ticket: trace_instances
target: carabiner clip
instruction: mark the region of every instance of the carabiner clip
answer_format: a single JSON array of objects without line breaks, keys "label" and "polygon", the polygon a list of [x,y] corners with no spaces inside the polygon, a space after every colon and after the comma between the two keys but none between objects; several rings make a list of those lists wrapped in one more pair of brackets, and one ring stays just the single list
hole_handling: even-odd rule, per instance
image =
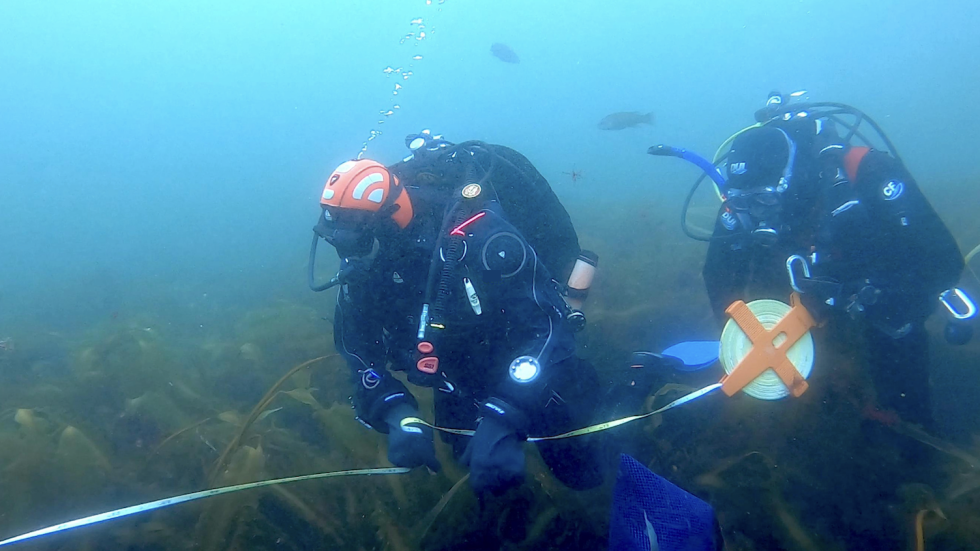
[{"label": "carabiner clip", "polygon": [[793,267],[794,263],[799,262],[802,266],[803,277],[809,280],[811,276],[808,263],[807,263],[806,259],[799,255],[792,255],[787,258],[786,267],[792,289],[800,294],[805,292],[797,286],[796,277]]},{"label": "carabiner clip", "polygon": [[[975,304],[969,296],[965,292],[958,288],[952,288],[941,293],[939,297],[940,301],[955,319],[962,320],[973,318],[977,312],[977,308]],[[958,310],[950,301],[950,297],[955,297],[964,308],[965,312]]]}]

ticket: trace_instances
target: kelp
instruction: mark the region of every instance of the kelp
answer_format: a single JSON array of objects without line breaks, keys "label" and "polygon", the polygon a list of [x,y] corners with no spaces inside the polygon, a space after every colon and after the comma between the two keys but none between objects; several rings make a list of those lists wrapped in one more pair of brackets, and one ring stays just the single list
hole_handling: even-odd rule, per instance
[{"label": "kelp", "polygon": [[[763,499],[767,509],[782,529],[780,533],[789,541],[793,543],[793,548],[805,551],[817,551],[826,547],[814,540],[812,528],[804,524],[784,495],[787,475],[786,469],[780,472],[778,464],[766,454],[758,451],[754,451],[721,460],[715,468],[697,476],[696,481],[698,485],[719,490],[737,490],[751,496],[755,499]],[[734,483],[725,480],[724,474],[736,469],[737,466],[740,472],[730,480],[737,481],[737,488],[731,487]]]},{"label": "kelp", "polygon": [[155,447],[154,447],[146,461],[148,461],[157,455],[160,450],[164,448],[166,444],[191,430],[195,429],[203,425],[212,419],[210,416],[185,427],[175,432],[168,436]]},{"label": "kelp", "polygon": [[[84,347],[76,353],[72,368],[78,384],[102,385],[103,391],[112,393],[123,398],[137,397],[148,390],[166,387],[170,374],[174,371],[172,355],[167,349],[155,323],[146,325],[134,322],[103,337],[96,337],[95,342]],[[117,399],[111,393],[103,397]]]},{"label": "kelp", "polygon": [[322,351],[332,347],[332,334],[324,329],[324,323],[313,308],[286,301],[276,301],[273,305],[248,311],[241,320],[236,323],[236,334],[242,343],[238,348],[238,352],[243,358],[258,362],[263,358],[275,358],[277,362],[290,362],[319,355]]},{"label": "kelp", "polygon": [[51,423],[46,419],[41,416],[33,409],[23,408],[19,408],[15,411],[13,419],[20,428],[25,437],[29,438],[41,436],[49,433],[51,429]]},{"label": "kelp", "polygon": [[57,455],[64,460],[65,464],[77,467],[94,467],[105,472],[111,471],[112,467],[106,454],[88,437],[78,429],[72,426],[68,426],[62,432],[58,442]]},{"label": "kelp", "polygon": [[914,549],[918,551],[925,551],[925,521],[930,515],[943,521],[948,520],[933,492],[929,486],[919,483],[911,483],[900,486],[897,493],[902,500],[906,518],[911,527]]},{"label": "kelp", "polygon": [[[0,377],[21,373],[0,390],[6,410],[0,415],[0,486],[8,500],[0,526],[6,534],[90,512],[202,488],[219,483],[387,464],[384,436],[357,423],[349,401],[349,371],[340,361],[305,368],[276,379],[283,367],[333,352],[329,331],[310,308],[278,303],[229,323],[235,331],[180,338],[165,322],[145,316],[98,326],[82,336],[58,337],[58,352],[20,362],[27,345],[8,356]],[[108,523],[63,538],[52,545],[67,549],[200,548],[214,551],[257,548],[452,549],[462,536],[504,530],[497,522],[526,524],[524,541],[507,541],[511,549],[594,548],[605,536],[611,482],[598,490],[576,493],[557,482],[530,445],[524,510],[507,504],[484,513],[448,447],[437,439],[436,450],[444,470],[435,476],[420,470],[397,477],[301,484],[150,514],[143,520]],[[834,517],[854,510],[834,508],[855,489],[826,479],[836,462],[889,458],[896,450],[864,448],[857,429],[859,407],[836,395],[872,395],[870,387],[853,375],[860,369],[850,364],[818,380],[804,399],[769,404],[741,397],[704,400],[652,420],[631,444],[638,459],[675,483],[711,501],[735,548],[833,549],[846,547],[848,534]],[[952,481],[940,505],[947,522],[931,509],[902,509],[911,541],[918,524],[929,548],[965,548],[977,538],[979,477],[973,467],[976,450],[942,456],[942,466]],[[592,359],[603,370],[617,369],[630,346],[655,333],[646,320],[678,317],[666,307],[691,299],[690,314],[703,315],[692,295],[626,301],[606,291],[593,294],[596,316],[583,342],[603,342],[581,350],[609,354]],[[665,373],[661,391],[649,398],[648,408],[665,400],[699,375]],[[425,418],[433,419],[431,390],[413,388]],[[876,517],[869,530],[882,530],[887,521]],[[643,286],[630,283],[629,293],[641,293]],[[810,503],[814,495],[824,497],[819,506]],[[629,315],[614,315],[637,305]]]},{"label": "kelp", "polygon": [[246,433],[253,423],[278,394],[280,388],[294,375],[304,369],[321,361],[337,355],[325,355],[301,363],[291,369],[267,390],[266,394],[262,397],[242,424],[241,429],[228,445],[218,458],[208,480],[214,483],[229,454],[235,451]]},{"label": "kelp", "polygon": [[331,444],[330,449],[330,455],[337,458],[335,464],[339,466],[364,465],[376,463],[383,448],[383,437],[374,431],[368,431],[356,421],[354,413],[350,406],[343,404],[334,404],[329,407],[314,413],[314,419],[320,424],[322,432]]},{"label": "kelp", "polygon": [[440,514],[460,489],[469,479],[469,473],[458,480],[452,487],[426,515],[422,519],[414,529],[416,535],[413,539],[419,546],[429,531],[433,524],[438,518]]},{"label": "kelp", "polygon": [[[965,471],[961,469],[956,469],[944,493],[944,498],[946,502],[951,502],[962,499],[980,488],[980,469],[972,468]],[[970,452],[960,450],[965,456],[959,458],[968,463],[973,461],[966,459],[975,457],[980,454],[980,435],[973,435],[974,444]]]},{"label": "kelp", "polygon": [[335,545],[343,547],[345,542],[340,535],[340,531],[342,527],[337,519],[319,513],[290,490],[281,486],[273,486],[269,490],[278,497],[300,516],[309,523],[317,527],[320,532],[330,537]]},{"label": "kelp", "polygon": [[[195,540],[200,542],[202,551],[217,551],[235,546],[238,539],[242,537],[241,526],[254,516],[261,490],[230,496],[222,496],[206,502],[205,509],[197,524]],[[266,458],[260,444],[254,447],[244,445],[236,448],[228,468],[220,473],[215,483],[222,486],[246,483],[266,478],[265,464]]]},{"label": "kelp", "polygon": [[950,443],[929,434],[924,430],[917,426],[904,422],[900,421],[890,426],[895,432],[916,440],[947,455],[958,459],[964,462],[971,469],[975,471],[980,470],[980,459],[970,454]]},{"label": "kelp", "polygon": [[949,487],[946,491],[946,500],[951,501],[959,499],[980,489],[980,472],[976,471],[971,472],[959,475],[950,483]]},{"label": "kelp", "polygon": [[731,457],[718,461],[716,467],[709,471],[698,475],[695,480],[699,484],[706,487],[723,488],[729,485],[721,478],[721,474],[725,472],[749,458],[758,457],[767,470],[775,467],[775,462],[764,453],[757,451],[752,451],[747,453]]}]

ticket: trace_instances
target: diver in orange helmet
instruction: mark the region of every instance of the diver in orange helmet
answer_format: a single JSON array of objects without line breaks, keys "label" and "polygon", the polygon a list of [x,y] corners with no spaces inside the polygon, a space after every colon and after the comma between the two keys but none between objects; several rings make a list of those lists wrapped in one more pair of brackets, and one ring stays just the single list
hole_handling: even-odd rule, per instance
[{"label": "diver in orange helmet", "polygon": [[[576,357],[573,333],[581,326],[581,313],[568,304],[564,282],[574,271],[572,296],[582,300],[597,258],[580,248],[570,218],[544,178],[525,157],[510,148],[473,141],[455,145],[425,131],[405,140],[413,155],[389,167],[368,159],[344,162],[328,177],[320,203],[323,210],[315,231],[311,260],[319,237],[334,245],[341,259],[341,271],[328,285],[310,285],[317,290],[340,284],[334,323],[336,348],[350,364],[355,389],[352,399],[360,422],[388,435],[388,457],[395,466],[439,468],[430,428],[400,422],[418,415],[418,403],[409,391],[389,370],[404,371],[412,384],[434,388],[436,425],[475,430],[473,438],[442,433],[457,457],[470,467],[472,487],[479,493],[500,493],[523,482],[525,461],[523,443],[529,434],[556,434],[588,425],[593,419],[598,381],[592,366]],[[574,488],[594,487],[602,481],[598,469],[587,462],[597,454],[589,437],[539,443],[540,452],[559,480]]]}]

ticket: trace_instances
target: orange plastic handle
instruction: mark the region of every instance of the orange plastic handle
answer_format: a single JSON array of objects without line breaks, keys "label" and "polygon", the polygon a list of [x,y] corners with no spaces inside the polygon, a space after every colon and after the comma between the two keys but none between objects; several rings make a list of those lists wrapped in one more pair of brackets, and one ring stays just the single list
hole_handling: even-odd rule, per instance
[{"label": "orange plastic handle", "polygon": [[[794,397],[799,397],[807,390],[808,384],[787,356],[788,350],[816,324],[811,315],[800,302],[798,294],[794,293],[790,296],[791,310],[771,329],[767,331],[743,301],[736,301],[726,309],[726,313],[733,319],[749,338],[753,345],[749,352],[737,365],[732,372],[721,379],[722,390],[726,395],[731,396],[740,391],[768,369],[772,368]],[[786,338],[780,345],[776,346],[772,342],[781,334],[785,334]]]}]

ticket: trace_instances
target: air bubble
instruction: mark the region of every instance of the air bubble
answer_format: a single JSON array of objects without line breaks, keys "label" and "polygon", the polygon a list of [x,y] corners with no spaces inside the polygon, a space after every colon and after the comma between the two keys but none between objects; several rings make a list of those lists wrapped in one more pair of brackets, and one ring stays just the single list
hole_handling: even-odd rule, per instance
[{"label": "air bubble", "polygon": [[[427,28],[423,16],[418,16],[410,19],[409,25],[413,27],[412,31],[402,36],[398,44],[403,44],[411,39],[418,43],[428,38],[426,34],[435,32],[435,27]],[[410,69],[414,67],[414,62],[421,61],[424,57],[422,53],[412,54],[408,65],[409,70],[398,67],[388,66],[383,69],[383,73],[389,77],[393,74],[401,75],[403,81],[406,81],[415,74]],[[369,142],[373,141],[383,135],[380,129],[376,128],[371,131],[367,139],[363,144],[358,159],[362,158],[369,148]],[[394,104],[388,109],[379,111],[381,118],[376,122],[376,127],[383,125],[390,116],[400,109],[400,105]],[[402,84],[396,83],[392,90],[392,96],[398,96],[403,88]],[[447,0],[425,0],[427,6],[434,4],[443,5]]]}]

